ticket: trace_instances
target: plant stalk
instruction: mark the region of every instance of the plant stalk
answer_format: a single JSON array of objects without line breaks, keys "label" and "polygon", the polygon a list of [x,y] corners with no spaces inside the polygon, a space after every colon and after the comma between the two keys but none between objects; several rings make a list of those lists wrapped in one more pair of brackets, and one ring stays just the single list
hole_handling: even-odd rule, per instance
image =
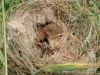
[{"label": "plant stalk", "polygon": [[2,21],[3,29],[4,37],[3,35],[4,41],[4,47],[5,59],[4,63],[5,61],[5,75],[9,75],[8,74],[7,61],[7,49],[6,36],[6,29],[5,16],[5,9],[4,4],[4,0],[2,0]]}]

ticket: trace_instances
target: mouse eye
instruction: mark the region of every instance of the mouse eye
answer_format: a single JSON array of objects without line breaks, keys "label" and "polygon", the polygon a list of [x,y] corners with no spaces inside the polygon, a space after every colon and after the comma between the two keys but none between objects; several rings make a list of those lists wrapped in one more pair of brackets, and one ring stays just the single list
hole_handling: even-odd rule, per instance
[{"label": "mouse eye", "polygon": [[49,30],[49,32],[52,32],[52,30]]}]

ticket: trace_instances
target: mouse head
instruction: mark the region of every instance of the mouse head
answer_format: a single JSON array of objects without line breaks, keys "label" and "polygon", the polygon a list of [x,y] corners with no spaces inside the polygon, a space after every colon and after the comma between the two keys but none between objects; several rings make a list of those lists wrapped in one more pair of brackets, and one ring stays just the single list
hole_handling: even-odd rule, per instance
[{"label": "mouse head", "polygon": [[47,24],[49,25],[45,26],[43,30],[44,30],[44,31],[48,36],[48,37],[52,39],[58,37],[63,31],[61,27],[54,23],[50,23],[52,24]]}]

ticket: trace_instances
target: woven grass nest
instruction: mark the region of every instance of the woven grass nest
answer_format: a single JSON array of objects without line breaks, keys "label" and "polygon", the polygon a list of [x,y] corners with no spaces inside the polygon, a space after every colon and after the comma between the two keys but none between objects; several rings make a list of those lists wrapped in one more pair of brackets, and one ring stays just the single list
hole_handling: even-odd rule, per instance
[{"label": "woven grass nest", "polygon": [[[84,17],[85,16],[81,14],[77,8],[73,8],[77,6],[76,5],[74,1],[54,1],[50,0],[52,1],[35,1],[27,2],[16,7],[15,7],[8,12],[8,15],[10,12],[10,16],[6,18],[8,19],[7,26],[7,39],[9,62],[9,71],[11,71],[11,74],[9,73],[11,75],[33,75],[33,73],[37,70],[46,66],[54,64],[69,63],[96,63],[96,53],[98,50],[98,46],[96,42],[96,35],[93,31],[95,29],[91,26],[95,24],[94,23],[92,18]],[[62,30],[62,32],[60,35],[59,41],[56,42],[60,44],[57,47],[57,48],[51,46],[50,41],[52,40],[48,40],[48,36],[45,32],[45,37],[41,40],[38,35],[41,35],[42,30],[39,30],[39,27],[44,27],[44,28],[50,24],[55,24],[59,26]],[[77,75],[90,75],[94,74],[96,69],[94,68],[89,68],[89,69],[81,71],[70,72],[58,73],[42,73],[39,75]],[[87,42],[89,34],[92,29],[92,33],[92,34],[88,42]],[[58,30],[60,29],[56,28],[57,31],[60,31]],[[92,23],[89,22],[92,21]]]}]

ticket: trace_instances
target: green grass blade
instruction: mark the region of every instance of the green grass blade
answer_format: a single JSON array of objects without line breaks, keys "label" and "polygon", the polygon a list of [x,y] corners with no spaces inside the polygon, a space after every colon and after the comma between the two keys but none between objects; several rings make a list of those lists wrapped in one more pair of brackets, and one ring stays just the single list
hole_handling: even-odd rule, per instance
[{"label": "green grass blade", "polygon": [[[77,6],[82,14],[86,16],[94,16],[94,14],[93,13],[88,11],[88,13],[84,10],[80,3],[80,0],[76,0],[76,2]],[[98,12],[97,14],[99,14]],[[87,1],[88,3],[88,0]]]},{"label": "green grass blade", "polygon": [[8,75],[7,62],[7,50],[6,37],[6,26],[5,22],[6,24],[5,19],[5,11],[4,7],[5,9],[4,4],[4,0],[2,0],[2,21],[4,33],[4,47],[5,59],[5,75]]},{"label": "green grass blade", "polygon": [[12,5],[10,4],[11,0],[6,0],[4,1],[5,5],[5,11],[9,9],[9,5]]},{"label": "green grass blade", "polygon": [[82,14],[87,15],[86,13],[80,4],[79,0],[76,0],[76,3],[78,7]]},{"label": "green grass blade", "polygon": [[[94,13],[95,18],[97,18],[95,20],[97,24],[99,22],[99,16],[98,16],[99,14],[98,14],[98,11],[97,12],[98,8],[97,5],[95,3],[93,3],[93,10],[95,11],[93,13]],[[97,13],[98,15],[96,15]]]},{"label": "green grass blade", "polygon": [[92,1],[97,5],[100,6],[100,3],[99,3],[95,0]]},{"label": "green grass blade", "polygon": [[97,4],[93,3],[93,9],[94,7],[93,11],[94,10],[93,14],[94,12],[94,17],[93,15],[95,22],[95,28],[97,35],[97,36],[99,40],[100,32],[100,28],[99,24],[100,26],[99,15],[100,14],[96,15],[97,14],[99,10]]},{"label": "green grass blade", "polygon": [[76,63],[77,64],[73,63],[68,63],[70,64],[59,64],[48,66],[38,70],[34,73],[34,75],[38,75],[40,72],[44,71],[53,72],[51,71],[56,72],[63,71],[67,71],[80,70],[84,69],[95,66],[99,66],[96,64],[88,64]]},{"label": "green grass blade", "polygon": [[16,5],[22,2],[20,1],[22,0],[17,0],[16,3]]},{"label": "green grass blade", "polygon": [[89,2],[91,0],[86,0],[88,6],[90,7],[91,6]]}]

